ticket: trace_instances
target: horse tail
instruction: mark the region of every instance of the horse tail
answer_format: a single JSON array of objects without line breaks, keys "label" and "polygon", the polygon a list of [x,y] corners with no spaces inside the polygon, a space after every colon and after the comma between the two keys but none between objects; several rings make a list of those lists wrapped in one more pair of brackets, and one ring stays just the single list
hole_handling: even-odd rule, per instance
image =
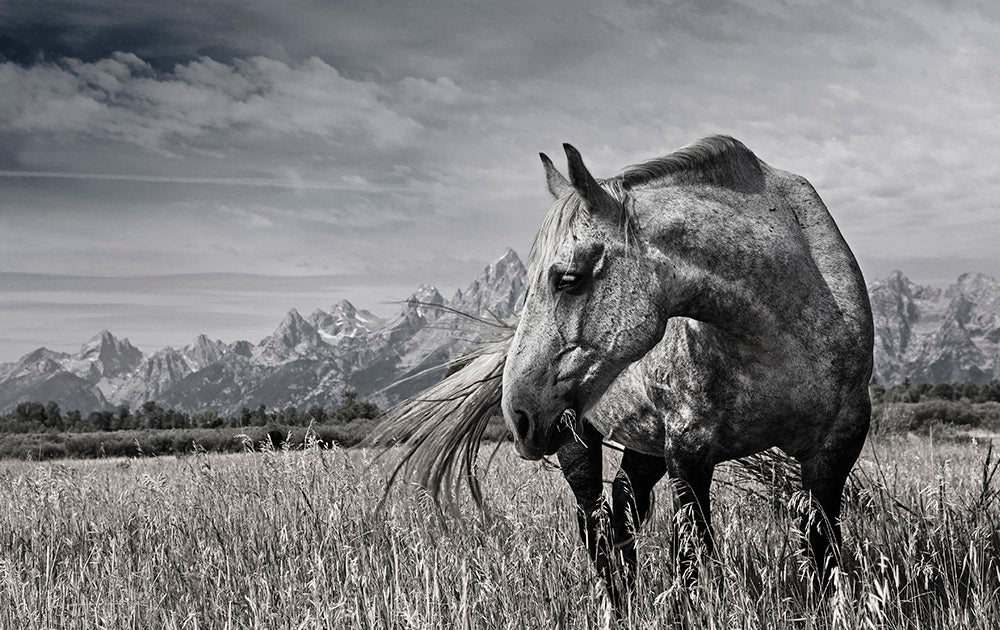
[{"label": "horse tail", "polygon": [[499,413],[504,365],[513,336],[514,327],[507,326],[504,337],[447,363],[454,371],[442,381],[386,412],[366,443],[384,448],[383,454],[392,446],[399,446],[402,452],[388,479],[383,504],[394,484],[402,478],[423,487],[439,507],[457,514],[457,498],[464,483],[479,510],[485,509],[476,468],[477,455],[489,420]]}]

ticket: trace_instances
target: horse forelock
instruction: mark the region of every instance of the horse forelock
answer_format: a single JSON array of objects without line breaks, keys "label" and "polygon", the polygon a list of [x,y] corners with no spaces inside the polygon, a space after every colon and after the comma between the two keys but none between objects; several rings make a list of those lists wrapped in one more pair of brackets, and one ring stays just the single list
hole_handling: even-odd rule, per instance
[{"label": "horse forelock", "polygon": [[[529,257],[528,272],[530,278],[535,279],[546,272],[555,261],[561,244],[572,233],[574,223],[580,214],[588,211],[586,203],[578,193],[572,189],[555,201],[546,215],[533,243]],[[598,181],[602,187],[621,206],[617,224],[622,232],[627,249],[634,241],[634,223],[632,199],[619,176],[608,180]]]}]

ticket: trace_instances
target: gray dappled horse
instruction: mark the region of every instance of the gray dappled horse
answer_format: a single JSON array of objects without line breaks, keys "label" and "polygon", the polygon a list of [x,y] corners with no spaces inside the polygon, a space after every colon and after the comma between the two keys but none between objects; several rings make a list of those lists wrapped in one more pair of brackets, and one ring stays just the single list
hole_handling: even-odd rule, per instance
[{"label": "gray dappled horse", "polygon": [[[555,453],[579,505],[581,534],[615,601],[635,577],[634,532],[648,512],[652,487],[667,473],[676,484],[680,507],[689,506],[704,544],[712,550],[709,491],[715,465],[777,446],[801,463],[803,484],[832,525],[811,524],[808,539],[821,573],[836,557],[827,553],[840,539],[839,518],[843,485],[862,448],[869,426],[873,336],[872,316],[864,281],[852,253],[813,187],[802,177],[770,167],[734,138],[709,137],[667,156],[628,167],[613,179],[595,180],[574,148],[566,144],[569,180],[542,154],[549,188],[556,201],[547,214],[532,251],[525,304],[503,368],[502,410],[521,456],[529,460]],[[608,505],[602,486],[602,437],[621,443],[625,450]],[[691,549],[678,551],[682,566],[693,567]]]}]

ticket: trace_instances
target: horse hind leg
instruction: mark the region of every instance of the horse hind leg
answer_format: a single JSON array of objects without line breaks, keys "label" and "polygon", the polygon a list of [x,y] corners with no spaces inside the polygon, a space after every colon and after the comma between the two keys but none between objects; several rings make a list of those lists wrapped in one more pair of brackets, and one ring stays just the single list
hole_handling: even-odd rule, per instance
[{"label": "horse hind leg", "polygon": [[805,515],[802,526],[810,552],[814,559],[820,588],[824,589],[828,584],[833,568],[839,564],[842,535],[840,519],[843,493],[849,475],[860,454],[867,434],[870,421],[870,403],[866,395],[859,403],[845,408],[825,437],[821,448],[811,457],[801,460],[803,489],[810,494],[813,504],[819,508],[820,512]]},{"label": "horse hind leg", "polygon": [[635,548],[635,537],[641,525],[646,519],[650,511],[652,490],[656,484],[666,473],[666,464],[663,457],[649,455],[626,449],[621,461],[621,465],[612,485],[612,493],[614,546],[620,566],[620,577],[624,591],[631,591],[634,586],[637,562],[637,556]]}]

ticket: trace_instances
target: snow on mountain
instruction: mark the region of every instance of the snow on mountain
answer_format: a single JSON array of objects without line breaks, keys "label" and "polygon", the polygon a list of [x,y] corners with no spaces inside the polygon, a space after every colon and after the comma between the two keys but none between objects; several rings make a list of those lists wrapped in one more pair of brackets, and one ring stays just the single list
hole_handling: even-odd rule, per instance
[{"label": "snow on mountain", "polygon": [[254,358],[261,364],[274,366],[293,360],[303,358],[318,358],[323,355],[329,350],[329,346],[323,340],[314,326],[305,320],[296,309],[291,309],[275,331],[260,342],[254,352]]},{"label": "snow on mountain", "polygon": [[44,359],[48,359],[54,362],[61,367],[61,362],[69,359],[71,355],[67,353],[52,351],[45,347],[41,347],[22,356],[18,361],[0,364],[0,384],[16,371],[21,369],[25,366],[36,364]]},{"label": "snow on mountain", "polygon": [[385,322],[370,312],[364,309],[358,310],[348,300],[343,300],[334,305],[329,313],[318,309],[311,314],[308,320],[327,344],[336,345],[346,338],[366,337],[384,326]]},{"label": "snow on mountain", "polygon": [[[363,370],[354,375],[353,386],[380,404],[391,403],[413,395],[440,380],[448,371],[451,362],[472,350],[477,345],[506,334],[506,330],[478,321],[510,318],[516,311],[524,290],[526,270],[515,252],[509,248],[503,256],[489,266],[464,290],[458,290],[451,302],[446,302],[434,287],[423,285],[407,300],[402,310],[384,329],[385,346]],[[480,320],[462,315],[472,315]]]},{"label": "snow on mountain", "polygon": [[95,385],[108,400],[114,400],[119,398],[117,393],[124,385],[129,375],[144,359],[143,353],[131,344],[127,338],[119,339],[107,330],[102,330],[83,345],[78,353],[60,362],[64,370]]},{"label": "snow on mountain", "polygon": [[143,353],[132,345],[127,338],[120,340],[107,330],[103,330],[83,345],[78,353],[63,362],[64,369],[86,380],[96,383],[103,379],[110,380],[123,377],[133,370],[143,360]]}]

